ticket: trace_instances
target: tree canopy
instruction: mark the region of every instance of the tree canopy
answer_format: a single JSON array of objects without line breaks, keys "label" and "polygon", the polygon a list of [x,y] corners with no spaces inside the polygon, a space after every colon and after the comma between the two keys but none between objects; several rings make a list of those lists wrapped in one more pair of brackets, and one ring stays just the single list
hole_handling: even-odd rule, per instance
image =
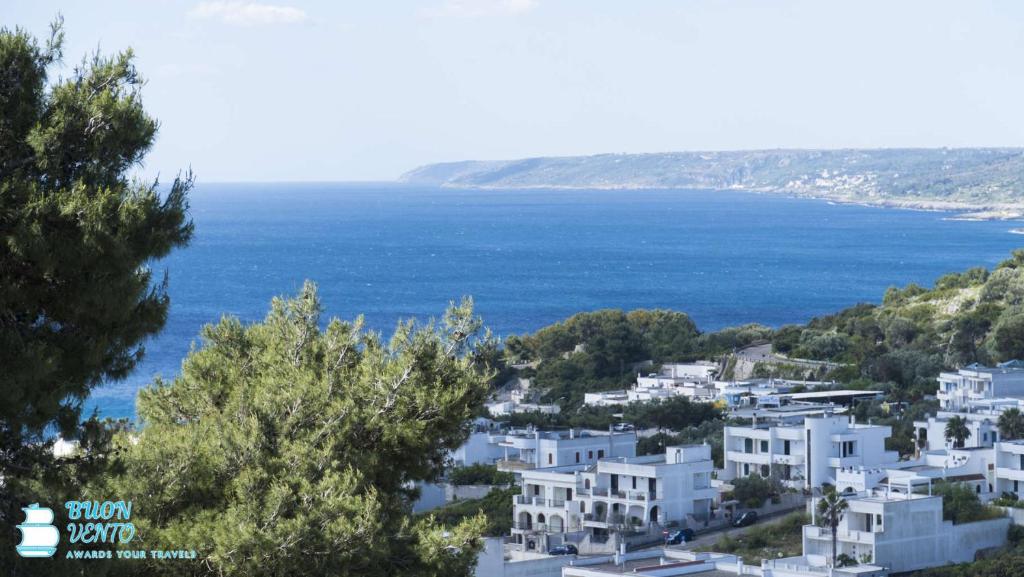
[{"label": "tree canopy", "polygon": [[[230,316],[202,330],[203,344],[185,359],[180,375],[171,382],[159,382],[139,393],[138,412],[144,426],[136,436],[122,435],[117,440],[122,453],[112,462],[112,472],[95,487],[96,493],[136,500],[138,533],[150,547],[195,547],[209,573],[226,576],[319,575],[466,575],[471,572],[485,520],[475,517],[446,532],[445,528],[411,515],[415,481],[436,479],[442,474],[447,453],[469,438],[467,424],[487,396],[489,371],[474,356],[480,325],[468,299],[450,308],[439,325],[401,322],[389,342],[363,329],[362,321],[344,322],[334,318],[321,330],[321,304],[314,284],[308,282],[296,299],[275,299],[264,322],[246,326]],[[167,565],[156,562],[150,569],[158,571]]]},{"label": "tree canopy", "polygon": [[[83,447],[102,436],[79,430],[81,403],[98,384],[125,378],[143,356],[142,342],[163,328],[168,310],[167,277],[151,270],[155,261],[189,242],[193,229],[188,216],[187,194],[193,182],[190,176],[174,180],[168,189],[130,178],[129,173],[144,157],[156,137],[158,123],[143,109],[141,91],[144,82],[129,50],[108,57],[97,54],[82,61],[66,78],[51,79],[52,68],[62,59],[63,27],[57,20],[48,39],[41,43],[24,30],[0,28],[0,371],[0,480],[0,524],[11,526],[21,519],[20,507],[39,498],[43,479],[71,480],[70,470],[81,476],[89,469],[67,461],[63,471],[55,472],[46,435],[84,436]],[[6,544],[17,537],[5,531],[0,538],[0,569],[14,550]]]}]

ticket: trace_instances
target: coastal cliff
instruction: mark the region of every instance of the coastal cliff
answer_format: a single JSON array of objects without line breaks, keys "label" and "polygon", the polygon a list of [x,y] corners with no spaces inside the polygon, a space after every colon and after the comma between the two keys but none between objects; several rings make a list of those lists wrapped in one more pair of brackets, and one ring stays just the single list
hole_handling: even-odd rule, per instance
[{"label": "coastal cliff", "polygon": [[727,189],[826,199],[836,201],[920,209],[973,211],[965,218],[1015,218],[1024,213],[1024,148],[962,148],[958,149],[782,150],[632,154],[608,154],[572,157],[547,157],[502,161],[465,161],[425,165],[403,174],[401,181],[450,187],[515,189],[520,188],[572,188],[611,189],[680,188]]}]

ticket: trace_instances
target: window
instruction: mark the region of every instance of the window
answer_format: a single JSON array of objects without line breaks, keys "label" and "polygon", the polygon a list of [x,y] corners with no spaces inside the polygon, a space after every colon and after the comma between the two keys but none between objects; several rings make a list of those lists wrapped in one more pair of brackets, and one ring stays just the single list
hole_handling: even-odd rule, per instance
[{"label": "window", "polygon": [[747,453],[753,453],[753,439],[747,438],[745,439],[744,440],[744,452]]},{"label": "window", "polygon": [[593,451],[589,449],[587,457],[589,461],[590,460],[593,460]]},{"label": "window", "polygon": [[762,440],[760,443],[760,452],[763,453],[768,453],[769,451],[769,444],[767,440]]},{"label": "window", "polygon": [[783,444],[783,451],[785,455],[790,455],[791,453],[791,449],[790,442],[789,440],[785,440]]},{"label": "window", "polygon": [[764,478],[768,478],[770,474],[770,470],[768,465],[761,465],[760,468],[760,476]]},{"label": "window", "polygon": [[533,485],[533,495],[537,496],[540,492],[540,488],[539,485]]},{"label": "window", "polygon": [[580,452],[576,452],[575,455],[575,461],[576,463],[580,463],[581,459],[581,454]]},{"label": "window", "polygon": [[548,459],[547,461],[549,465],[553,464],[553,455],[552,453],[548,453]]},{"label": "window", "polygon": [[637,479],[636,476],[633,476],[632,479],[632,489],[636,490],[634,489],[636,489],[637,482],[636,484]]},{"label": "window", "polygon": [[580,501],[580,512],[582,513],[586,513],[586,502],[584,501]]},{"label": "window", "polygon": [[743,465],[743,475],[745,476],[749,475],[749,464],[745,463]]},{"label": "window", "polygon": [[600,459],[604,457],[605,456],[605,452],[602,448],[601,450],[598,450],[598,459]]},{"label": "window", "polygon": [[591,485],[591,483],[590,479],[585,479],[584,481],[584,485],[585,489],[590,489]]}]

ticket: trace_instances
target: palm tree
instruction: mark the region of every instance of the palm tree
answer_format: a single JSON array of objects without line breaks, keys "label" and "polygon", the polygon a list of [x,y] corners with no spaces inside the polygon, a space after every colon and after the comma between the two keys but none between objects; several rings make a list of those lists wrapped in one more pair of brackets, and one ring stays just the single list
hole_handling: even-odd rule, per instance
[{"label": "palm tree", "polygon": [[998,420],[998,427],[1000,435],[1000,439],[1005,440],[1024,439],[1024,414],[1017,408],[1011,408],[1004,411],[1000,416]]},{"label": "palm tree", "polygon": [[830,565],[834,568],[835,564],[837,545],[837,529],[848,507],[847,501],[843,498],[832,488],[818,501],[816,506],[821,526],[830,528],[831,536],[832,553]]},{"label": "palm tree", "polygon": [[970,437],[971,433],[969,429],[965,418],[957,416],[953,416],[947,422],[945,428],[945,437],[947,441],[954,441],[954,447],[959,448],[963,448],[966,439]]}]

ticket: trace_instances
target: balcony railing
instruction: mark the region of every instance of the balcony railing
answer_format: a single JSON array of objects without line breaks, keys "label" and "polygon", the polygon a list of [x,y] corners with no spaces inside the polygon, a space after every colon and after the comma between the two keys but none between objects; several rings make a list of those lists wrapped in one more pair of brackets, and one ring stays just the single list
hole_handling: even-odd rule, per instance
[{"label": "balcony railing", "polygon": [[548,499],[538,496],[517,495],[515,499],[515,503],[521,505],[528,505],[559,508],[564,507],[566,501],[563,499]]}]

